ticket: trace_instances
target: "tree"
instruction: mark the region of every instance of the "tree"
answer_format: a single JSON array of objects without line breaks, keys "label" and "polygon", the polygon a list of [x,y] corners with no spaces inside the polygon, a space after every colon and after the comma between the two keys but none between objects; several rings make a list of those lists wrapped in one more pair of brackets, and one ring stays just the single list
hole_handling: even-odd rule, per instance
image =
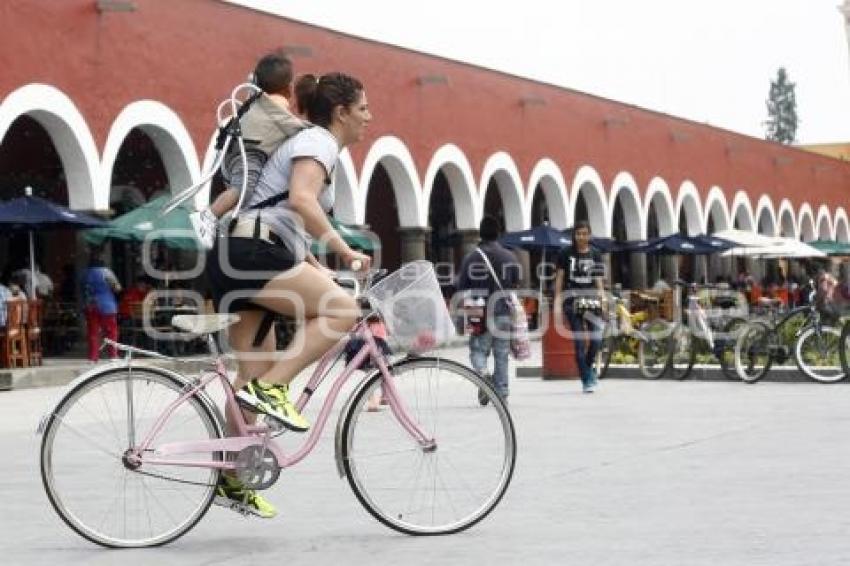
[{"label": "tree", "polygon": [[768,118],[765,123],[766,129],[766,139],[789,145],[795,141],[798,124],[798,119],[796,110],[795,83],[790,82],[785,67],[779,67],[776,79],[771,81],[768,98],[766,102]]}]

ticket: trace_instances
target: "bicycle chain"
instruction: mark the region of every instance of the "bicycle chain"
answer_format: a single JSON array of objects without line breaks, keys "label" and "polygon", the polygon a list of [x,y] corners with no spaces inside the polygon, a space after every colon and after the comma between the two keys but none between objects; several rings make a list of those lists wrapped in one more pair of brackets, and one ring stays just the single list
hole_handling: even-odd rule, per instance
[{"label": "bicycle chain", "polygon": [[164,475],[153,472],[145,471],[137,469],[138,470],[131,470],[132,472],[152,477],[189,485],[193,485],[207,487],[216,487],[218,484],[212,484],[204,482],[197,482],[178,478]]}]

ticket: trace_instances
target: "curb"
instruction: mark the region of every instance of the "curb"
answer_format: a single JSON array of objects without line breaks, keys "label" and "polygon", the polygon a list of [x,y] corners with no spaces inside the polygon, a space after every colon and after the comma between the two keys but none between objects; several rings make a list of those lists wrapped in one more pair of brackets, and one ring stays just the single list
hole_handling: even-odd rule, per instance
[{"label": "curb", "polygon": [[[765,377],[759,381],[789,383],[819,383],[809,378],[795,366],[772,367]],[[690,375],[682,381],[701,381],[731,382],[741,381],[728,379],[718,366],[705,365],[694,367]],[[653,381],[643,377],[636,365],[612,365],[609,368],[604,380],[613,379],[627,379]],[[516,378],[535,378],[542,379],[542,366],[516,366]],[[665,376],[659,379],[671,381],[678,381]],[[836,383],[850,383],[846,378]]]},{"label": "curb", "polygon": [[[16,390],[43,387],[50,387],[65,386],[84,373],[98,366],[84,362],[51,366],[42,366],[34,368],[26,368],[7,370],[0,373],[0,391]],[[187,363],[183,362],[177,363],[164,360],[156,360],[156,365],[164,368],[171,369],[184,373],[192,373],[208,366],[207,362],[201,361]],[[140,362],[152,360],[150,358],[139,357],[133,359]]]}]

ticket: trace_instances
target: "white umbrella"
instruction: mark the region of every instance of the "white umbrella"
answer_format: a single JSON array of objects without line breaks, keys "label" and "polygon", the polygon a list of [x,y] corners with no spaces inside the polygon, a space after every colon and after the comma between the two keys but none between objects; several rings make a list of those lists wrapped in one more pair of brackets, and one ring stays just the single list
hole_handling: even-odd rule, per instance
[{"label": "white umbrella", "polygon": [[789,238],[776,238],[773,244],[765,246],[743,247],[734,248],[722,253],[721,256],[738,256],[755,257],[768,259],[789,258],[803,258],[826,257],[825,253],[803,242]]},{"label": "white umbrella", "polygon": [[[741,246],[752,247],[767,247],[777,245],[777,238],[762,235],[747,231],[734,229],[730,229],[712,233],[711,236],[720,238],[734,242]],[[739,255],[726,252],[722,255]]]}]

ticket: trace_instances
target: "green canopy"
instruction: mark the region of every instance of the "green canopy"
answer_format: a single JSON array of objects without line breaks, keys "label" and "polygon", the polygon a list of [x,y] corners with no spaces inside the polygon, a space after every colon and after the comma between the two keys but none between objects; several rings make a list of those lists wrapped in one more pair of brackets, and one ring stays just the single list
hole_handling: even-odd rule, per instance
[{"label": "green canopy", "polygon": [[832,240],[820,239],[819,240],[808,242],[809,245],[825,253],[829,256],[850,256],[850,243],[840,242]]},{"label": "green canopy", "polygon": [[[329,218],[330,223],[348,245],[363,251],[374,251],[380,248],[380,243],[368,233],[351,227],[341,223],[333,218]],[[317,255],[322,255],[328,253],[327,246],[318,241],[314,241],[312,247],[312,252]]]},{"label": "green canopy", "polygon": [[87,241],[92,244],[102,244],[105,239],[114,239],[126,241],[142,242],[151,233],[151,237],[171,248],[190,250],[201,249],[201,245],[196,238],[194,230],[189,219],[190,210],[181,206],[163,216],[162,209],[171,198],[167,196],[161,196],[110,221],[106,227],[89,230],[85,236]]},{"label": "green canopy", "polygon": [[[147,235],[153,233],[155,239],[172,248],[193,250],[201,248],[189,219],[189,210],[181,206],[163,217],[162,208],[171,198],[162,196],[134,209],[127,213],[111,220],[106,227],[86,231],[86,239],[89,243],[98,245],[107,239],[141,242],[145,240]],[[370,237],[368,233],[356,229],[329,218],[332,225],[349,245],[364,251],[374,251],[380,247],[379,243]],[[313,254],[324,254],[329,252],[321,242],[315,241],[312,248]]]}]

